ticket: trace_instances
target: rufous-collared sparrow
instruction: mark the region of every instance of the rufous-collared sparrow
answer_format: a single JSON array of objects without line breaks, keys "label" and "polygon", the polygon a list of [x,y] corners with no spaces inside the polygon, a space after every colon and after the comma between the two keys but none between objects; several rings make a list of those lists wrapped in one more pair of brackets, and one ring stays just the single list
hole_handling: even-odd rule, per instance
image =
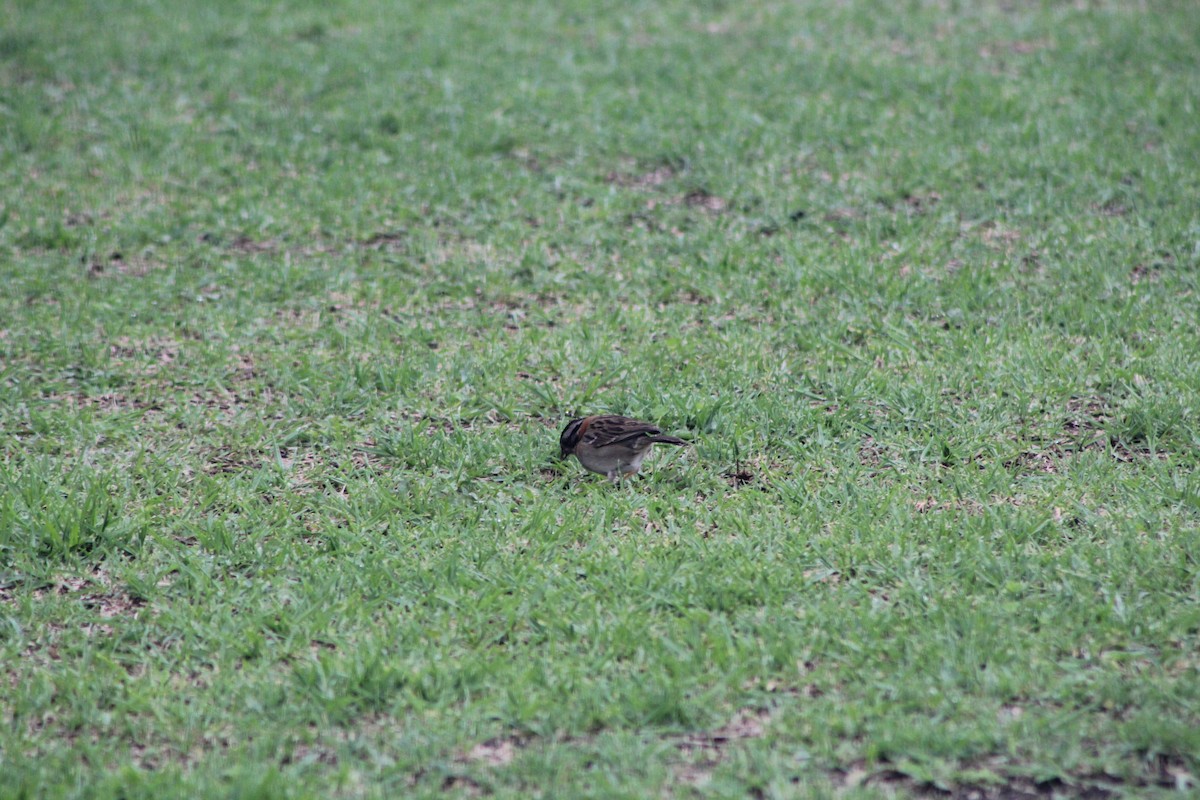
[{"label": "rufous-collared sparrow", "polygon": [[560,435],[561,458],[574,454],[587,470],[605,475],[614,482],[623,475],[630,475],[637,472],[654,442],[680,446],[687,445],[685,441],[676,437],[662,434],[660,428],[652,424],[617,415],[594,415],[570,420]]}]

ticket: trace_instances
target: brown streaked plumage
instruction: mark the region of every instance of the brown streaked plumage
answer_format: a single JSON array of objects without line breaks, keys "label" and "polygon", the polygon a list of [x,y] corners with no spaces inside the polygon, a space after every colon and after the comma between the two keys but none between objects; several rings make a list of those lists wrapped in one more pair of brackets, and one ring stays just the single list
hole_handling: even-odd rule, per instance
[{"label": "brown streaked plumage", "polygon": [[636,473],[654,442],[682,446],[688,443],[674,436],[662,434],[660,429],[653,424],[617,415],[595,415],[570,420],[560,435],[561,457],[575,455],[583,466],[590,471],[605,475],[614,481],[621,476]]}]

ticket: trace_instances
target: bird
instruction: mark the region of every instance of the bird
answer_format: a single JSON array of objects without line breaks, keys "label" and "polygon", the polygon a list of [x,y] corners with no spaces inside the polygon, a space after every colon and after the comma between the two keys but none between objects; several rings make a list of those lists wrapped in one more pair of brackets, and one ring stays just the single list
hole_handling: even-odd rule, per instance
[{"label": "bird", "polygon": [[686,447],[687,442],[674,436],[662,434],[660,428],[653,424],[618,415],[593,415],[570,420],[560,435],[560,456],[564,459],[573,454],[587,470],[605,475],[615,483],[621,476],[636,474],[654,442]]}]

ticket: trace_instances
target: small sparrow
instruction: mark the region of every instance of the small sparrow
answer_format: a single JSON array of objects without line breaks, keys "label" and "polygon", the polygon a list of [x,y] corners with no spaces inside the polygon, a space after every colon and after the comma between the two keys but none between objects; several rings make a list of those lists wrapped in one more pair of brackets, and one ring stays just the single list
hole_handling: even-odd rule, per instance
[{"label": "small sparrow", "polygon": [[594,415],[570,420],[560,435],[561,458],[574,454],[587,470],[605,475],[614,482],[623,475],[630,475],[637,472],[642,462],[654,442],[682,446],[688,444],[684,440],[663,434],[657,426],[630,418],[614,415]]}]

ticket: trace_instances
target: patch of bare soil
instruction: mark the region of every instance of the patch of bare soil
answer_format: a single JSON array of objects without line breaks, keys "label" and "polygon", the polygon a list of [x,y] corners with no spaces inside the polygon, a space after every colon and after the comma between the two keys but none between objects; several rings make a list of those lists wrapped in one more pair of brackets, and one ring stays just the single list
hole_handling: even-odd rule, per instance
[{"label": "patch of bare soil", "polygon": [[1156,282],[1161,279],[1161,270],[1155,266],[1139,263],[1134,266],[1130,271],[1129,276],[1130,282],[1136,285],[1143,282]]},{"label": "patch of bare soil", "polygon": [[406,230],[395,230],[390,231],[378,232],[360,241],[359,245],[365,249],[394,251],[407,251],[409,236]]},{"label": "patch of bare soil", "polygon": [[351,462],[355,468],[376,471],[385,471],[391,469],[391,463],[379,457],[374,451],[378,446],[376,440],[369,438],[361,443],[351,454]]},{"label": "patch of bare soil", "polygon": [[859,220],[864,218],[864,214],[856,209],[849,207],[837,207],[826,212],[822,218],[825,222],[832,223],[840,223]]},{"label": "patch of bare soil", "polygon": [[611,171],[605,176],[608,182],[619,186],[645,189],[659,187],[675,179],[683,170],[682,165],[677,163],[663,163],[641,171],[630,171],[629,164],[618,170]]},{"label": "patch of bare soil", "polygon": [[729,206],[728,200],[701,189],[695,189],[682,196],[678,201],[689,207],[698,208],[711,213],[717,214],[725,212]]},{"label": "patch of bare soil", "polygon": [[[635,163],[624,164],[621,169],[611,171],[605,176],[608,182],[621,187],[646,191],[658,190],[675,181],[687,171],[683,162],[667,162],[640,169]],[[698,187],[677,195],[652,197],[646,201],[646,212],[652,212],[660,206],[681,206],[706,212],[710,214],[721,214],[730,210],[731,205],[728,200],[713,193],[702,187]],[[641,224],[652,230],[660,230],[658,223],[643,213],[633,215],[626,221],[630,226]]]},{"label": "patch of bare soil", "polygon": [[112,361],[119,363],[134,362],[141,362],[140,374],[147,376],[154,375],[175,363],[180,354],[180,344],[177,340],[161,337],[151,337],[145,340],[136,340],[126,336],[120,336],[109,343],[109,355]]},{"label": "patch of bare soil", "polygon": [[681,195],[677,195],[665,198],[651,198],[646,201],[645,205],[646,211],[653,211],[660,207],[684,206],[690,208],[699,209],[712,214],[720,214],[726,212],[731,205],[726,199],[710,193],[703,189],[696,189]]},{"label": "patch of bare soil", "polygon": [[1130,211],[1129,207],[1117,200],[1113,199],[1102,203],[1094,203],[1091,207],[1103,216],[1114,217],[1122,217],[1127,215]]},{"label": "patch of bare soil", "polygon": [[1071,398],[1066,407],[1064,417],[1058,430],[1045,444],[1023,451],[1004,463],[1005,468],[1027,473],[1058,474],[1065,462],[1085,451],[1108,451],[1114,460],[1127,463],[1153,457],[1164,458],[1165,454],[1152,454],[1148,448],[1121,441],[1106,430],[1112,421],[1111,410],[1104,398],[1090,396]]},{"label": "patch of bare soil", "polygon": [[464,762],[471,762],[482,763],[491,767],[505,766],[513,761],[519,752],[529,745],[533,737],[527,734],[512,734],[507,736],[496,737],[477,744],[467,753],[457,760]]},{"label": "patch of bare soil", "polygon": [[1018,242],[1022,240],[1023,236],[1022,232],[1018,230],[999,223],[989,221],[978,227],[979,235],[987,245],[995,249],[1009,250]]},{"label": "patch of bare soil", "polygon": [[918,501],[913,506],[918,513],[927,513],[943,511],[958,511],[973,516],[982,515],[984,507],[980,502],[972,499],[961,499],[954,502],[939,502],[931,496]]},{"label": "patch of bare soil", "polygon": [[1162,279],[1164,269],[1172,265],[1175,259],[1171,253],[1160,252],[1157,259],[1147,262],[1138,263],[1131,270],[1129,274],[1130,281],[1135,285],[1144,282],[1154,283]]},{"label": "patch of bare soil", "polygon": [[1046,49],[1052,48],[1053,44],[1049,39],[1000,41],[986,44],[979,48],[978,55],[984,59],[989,59],[1001,57],[1005,55],[1028,55]]},{"label": "patch of bare soil", "polygon": [[739,467],[731,471],[724,473],[723,476],[730,485],[734,488],[739,488],[753,482],[756,478],[755,474],[745,467]]},{"label": "patch of bare soil", "polygon": [[243,234],[238,236],[229,244],[229,248],[235,251],[243,253],[250,254],[273,252],[279,249],[279,242],[274,239],[257,240]]},{"label": "patch of bare soil", "polygon": [[537,174],[544,172],[546,167],[542,159],[527,148],[516,148],[507,153],[507,157],[529,172]]},{"label": "patch of bare soil", "polygon": [[914,194],[907,194],[901,198],[902,207],[908,210],[911,214],[918,215],[926,213],[939,203],[942,198],[939,192],[933,191]]},{"label": "patch of bare soil", "polygon": [[456,792],[465,794],[471,797],[477,797],[485,794],[485,789],[481,784],[468,776],[460,775],[452,775],[445,778],[440,789],[447,792]]},{"label": "patch of bare soil", "polygon": [[[837,789],[877,788],[907,797],[947,800],[1104,800],[1142,788],[1159,787],[1185,792],[1197,787],[1197,780],[1181,758],[1162,755],[1147,762],[1147,774],[1130,780],[1109,773],[1083,773],[1040,780],[1023,775],[1007,774],[1015,768],[1009,756],[984,757],[962,765],[962,770],[990,774],[987,782],[932,783],[912,777],[901,766],[885,760],[871,764],[860,760],[843,767],[823,771]],[[698,788],[709,782],[714,771],[743,743],[767,736],[775,708],[743,708],[726,723],[710,730],[664,737],[682,757],[671,769],[677,781]],[[524,750],[542,741],[529,733],[516,732],[484,740],[452,758],[455,764],[499,769],[510,765]],[[472,776],[457,774],[444,777],[442,790],[458,790],[473,796],[490,793],[487,788]],[[822,696],[822,691],[813,685],[783,690],[789,696],[813,698]],[[1006,707],[1000,711],[1001,722],[1021,716],[1020,707]],[[423,768],[409,778],[413,786],[428,774]],[[586,738],[559,738],[558,744],[585,743]],[[807,776],[799,774],[791,780],[799,785]],[[773,692],[780,687],[768,683],[765,690]],[[755,684],[746,689],[764,688]]]},{"label": "patch of bare soil", "polygon": [[237,411],[251,405],[254,401],[253,395],[242,395],[238,393],[223,391],[210,391],[206,392],[194,392],[188,400],[189,404],[206,408],[212,410],[227,412]]},{"label": "patch of bare soil", "polygon": [[238,382],[250,381],[259,377],[260,373],[256,367],[255,358],[251,353],[235,352],[231,368],[233,381]]},{"label": "patch of bare soil", "polygon": [[136,255],[127,257],[121,251],[114,251],[106,257],[95,257],[88,261],[86,272],[88,278],[95,278],[121,276],[141,277],[165,266],[163,262]]},{"label": "patch of bare soil", "polygon": [[[50,584],[32,591],[32,597],[37,600],[50,595],[75,599],[84,607],[92,611],[95,617],[82,623],[79,629],[88,636],[109,636],[115,631],[106,621],[121,618],[136,619],[147,604],[145,600],[130,593],[126,587],[115,585],[102,566],[92,570],[90,575],[70,575],[57,578]],[[53,640],[66,628],[61,624],[53,623],[42,631],[25,649],[23,657],[35,663],[49,664],[60,660],[57,644]],[[5,588],[0,594],[0,601],[15,602],[15,592]]]},{"label": "patch of bare soil", "polygon": [[727,724],[714,729],[678,737],[675,743],[677,749],[688,760],[675,766],[675,774],[678,780],[693,785],[703,785],[709,781],[715,768],[727,757],[730,750],[746,740],[764,737],[772,711],[764,708],[741,709]]},{"label": "patch of bare soil", "polygon": [[160,404],[130,398],[122,393],[105,393],[97,395],[89,395],[81,393],[63,395],[55,394],[48,395],[45,399],[52,403],[59,403],[78,408],[95,408],[102,411],[127,411],[132,410],[161,411]]},{"label": "patch of bare soil", "polygon": [[1067,455],[1060,449],[1051,449],[1043,451],[1025,451],[1019,454],[1015,458],[1005,462],[1004,467],[1026,473],[1058,474],[1060,462]]},{"label": "patch of bare soil", "polygon": [[859,457],[859,463],[864,466],[879,467],[882,462],[882,458],[884,451],[871,436],[866,436],[860,444],[858,453]]},{"label": "patch of bare soil", "polygon": [[266,462],[270,455],[267,451],[259,449],[239,450],[229,446],[222,446],[209,455],[202,470],[208,475],[231,474],[260,468]]},{"label": "patch of bare soil", "polygon": [[302,744],[297,745],[281,759],[281,764],[285,765],[294,764],[320,764],[328,766],[338,766],[339,760],[336,751],[330,747],[318,744]]},{"label": "patch of bare soil", "polygon": [[[678,779],[693,785],[706,783],[713,769],[725,759],[732,748],[747,740],[764,736],[773,710],[764,708],[740,709],[729,722],[714,729],[667,737],[686,760],[675,766],[675,773]],[[528,733],[512,733],[486,740],[475,745],[470,750],[455,756],[454,762],[466,765],[480,765],[492,768],[504,767],[516,759],[522,751],[540,740]],[[447,778],[443,788],[448,788],[450,782],[456,787],[473,793],[481,788],[479,783],[468,776],[456,775]],[[414,781],[419,780],[424,773],[414,775]],[[559,741],[571,742],[579,740],[567,739]]]},{"label": "patch of bare soil", "polygon": [[[468,751],[456,755],[453,760],[457,765],[497,768],[505,767],[518,757],[519,753],[534,743],[535,738],[532,734],[518,732],[492,738],[476,744]],[[457,791],[473,797],[488,793],[486,789],[472,776],[461,774],[452,774],[445,777],[441,785],[442,791]],[[420,770],[410,778],[410,784],[415,784],[425,776],[425,770]]]},{"label": "patch of bare soil", "polygon": [[[229,388],[211,388],[194,392],[187,402],[192,405],[223,412],[239,412],[254,406],[261,412],[262,408],[273,403],[279,394],[278,390],[269,382],[257,382],[263,373],[253,354],[235,351],[232,356],[226,377]],[[277,413],[269,418],[281,419],[282,415]]]},{"label": "patch of bare soil", "polygon": [[982,759],[976,764],[964,764],[963,767],[991,773],[996,779],[985,783],[964,782],[943,786],[916,779],[886,761],[874,766],[858,762],[845,769],[833,769],[830,774],[835,785],[841,788],[878,787],[910,797],[944,800],[1100,800],[1120,796],[1136,796],[1136,790],[1152,787],[1171,788],[1185,792],[1196,786],[1197,780],[1177,757],[1162,756],[1153,761],[1149,775],[1132,780],[1104,773],[1082,773],[1064,778],[1056,777],[1040,780],[1023,775],[1004,774],[1012,766],[1008,759]]}]

